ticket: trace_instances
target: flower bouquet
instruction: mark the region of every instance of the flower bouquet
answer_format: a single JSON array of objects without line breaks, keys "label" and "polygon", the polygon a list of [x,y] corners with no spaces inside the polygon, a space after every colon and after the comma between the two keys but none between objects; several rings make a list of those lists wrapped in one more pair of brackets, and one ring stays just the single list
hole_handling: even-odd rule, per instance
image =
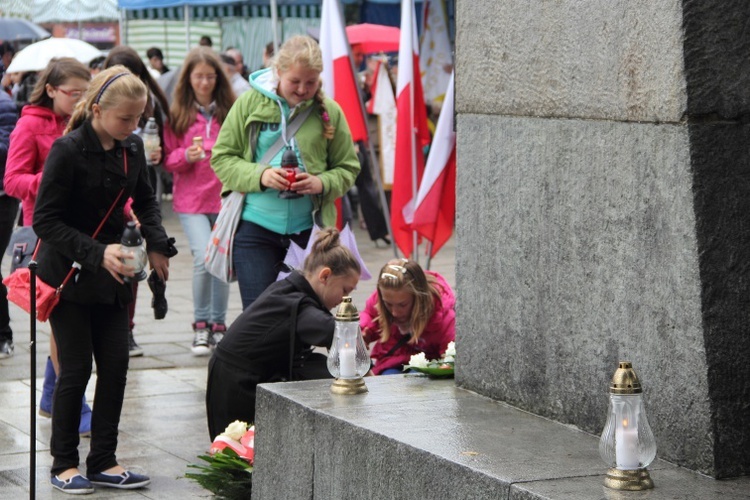
[{"label": "flower bouquet", "polygon": [[234,421],[220,435],[216,437],[210,448],[208,455],[201,455],[197,458],[205,461],[208,465],[199,465],[191,464],[187,466],[196,469],[201,472],[193,473],[186,473],[186,477],[196,481],[203,487],[215,494],[217,498],[236,499],[250,498],[252,487],[252,477],[254,453],[254,427],[240,421]]},{"label": "flower bouquet", "polygon": [[421,353],[411,356],[409,364],[405,365],[404,370],[415,370],[432,377],[451,377],[454,375],[455,361],[455,341],[449,343],[445,352],[441,358],[436,360],[427,360],[425,354]]}]

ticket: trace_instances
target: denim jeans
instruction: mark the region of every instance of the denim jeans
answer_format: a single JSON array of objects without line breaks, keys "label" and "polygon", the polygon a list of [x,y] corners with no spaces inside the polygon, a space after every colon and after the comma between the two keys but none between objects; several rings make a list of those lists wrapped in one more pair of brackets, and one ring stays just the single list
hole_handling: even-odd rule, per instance
[{"label": "denim jeans", "polygon": [[193,258],[193,278],[192,282],[194,310],[194,322],[205,321],[212,323],[225,323],[229,292],[229,284],[222,281],[207,272],[205,266],[205,255],[212,227],[216,220],[218,214],[194,214],[178,213],[179,220],[187,237]]},{"label": "denim jeans", "polygon": [[[4,252],[9,243],[12,233],[19,207],[19,200],[3,194],[0,198],[0,252]],[[0,274],[0,340],[6,339],[11,341],[13,337],[12,330],[10,326],[10,321],[7,296],[7,288],[2,283],[2,277]],[[0,255],[0,262],[4,254],[4,253]]]},{"label": "denim jeans", "polygon": [[306,247],[311,233],[311,229],[292,235],[282,235],[268,230],[256,224],[241,220],[235,235],[233,250],[233,261],[238,281],[243,310],[250,306],[265,289],[276,280],[291,241],[293,241],[302,248]]},{"label": "denim jeans", "polygon": [[118,432],[129,361],[127,309],[113,304],[83,305],[61,300],[50,317],[50,322],[57,345],[60,368],[53,397],[52,430],[50,449],[53,459],[51,474],[58,474],[70,468],[79,466],[78,446],[80,441],[79,430],[81,402],[92,371],[92,353],[97,367],[97,377],[91,426],[90,451],[86,461],[88,473],[101,472],[117,465],[116,453]]}]

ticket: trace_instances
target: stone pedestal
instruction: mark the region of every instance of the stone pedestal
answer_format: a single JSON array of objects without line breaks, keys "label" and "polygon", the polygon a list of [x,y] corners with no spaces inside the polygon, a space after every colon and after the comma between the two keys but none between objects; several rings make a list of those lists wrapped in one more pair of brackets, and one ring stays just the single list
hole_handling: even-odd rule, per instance
[{"label": "stone pedestal", "polygon": [[593,433],[600,433],[606,416],[608,382],[620,360],[631,361],[643,384],[646,407],[661,458],[718,478],[750,473],[750,275],[750,129],[746,123],[750,106],[750,34],[746,27],[750,5],[742,1],[524,1],[475,0],[457,3],[456,88],[458,185],[457,194],[458,385]]}]

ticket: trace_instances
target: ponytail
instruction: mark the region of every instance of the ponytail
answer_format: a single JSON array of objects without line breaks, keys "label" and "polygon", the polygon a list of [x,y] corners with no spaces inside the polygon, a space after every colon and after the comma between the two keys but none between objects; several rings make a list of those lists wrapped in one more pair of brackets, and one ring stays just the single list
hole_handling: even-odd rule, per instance
[{"label": "ponytail", "polygon": [[338,276],[345,275],[352,271],[356,272],[357,274],[361,274],[361,267],[358,260],[350,250],[341,244],[339,231],[334,228],[322,229],[318,232],[310,254],[306,258],[303,265],[305,275],[311,275],[318,269],[322,267],[326,267],[330,268],[333,275]]}]

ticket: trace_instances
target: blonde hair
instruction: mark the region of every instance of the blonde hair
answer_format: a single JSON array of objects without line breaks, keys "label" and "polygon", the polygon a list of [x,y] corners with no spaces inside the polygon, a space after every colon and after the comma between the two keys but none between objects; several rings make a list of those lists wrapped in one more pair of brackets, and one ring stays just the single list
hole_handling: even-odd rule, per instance
[{"label": "blonde hair", "polygon": [[415,345],[435,311],[435,299],[441,299],[436,278],[432,275],[425,273],[418,263],[407,259],[392,259],[381,270],[377,286],[378,296],[378,321],[381,331],[380,342],[386,342],[390,336],[390,329],[393,318],[383,300],[382,293],[383,289],[408,292],[415,298],[411,314],[410,322],[412,337],[408,343]]},{"label": "blonde hair", "polygon": [[70,79],[77,78],[87,82],[92,78],[89,69],[80,62],[73,58],[68,57],[52,59],[40,74],[29,99],[29,104],[41,106],[53,109],[53,100],[47,93],[46,86],[57,87],[66,83]]},{"label": "blonde hair", "polygon": [[319,231],[316,235],[316,239],[313,245],[311,253],[306,257],[303,265],[304,273],[308,276],[312,275],[316,270],[322,267],[326,267],[330,268],[333,275],[338,276],[345,275],[354,270],[359,275],[361,272],[361,267],[358,260],[351,251],[340,243],[340,234],[338,230],[334,228],[327,228]]},{"label": "blonde hair", "polygon": [[[278,53],[273,60],[273,68],[277,75],[280,75],[294,66],[298,65],[321,73],[323,69],[323,62],[321,50],[317,42],[311,37],[304,35],[298,35],[290,38],[281,46]],[[313,98],[319,107],[319,112],[323,126],[323,137],[331,140],[334,136],[335,129],[330,122],[330,118],[325,105],[324,95],[320,81],[319,82],[318,88]]]},{"label": "blonde hair", "polygon": [[178,137],[184,135],[187,130],[195,121],[197,113],[196,98],[191,82],[191,75],[195,67],[200,63],[204,63],[212,67],[216,74],[216,81],[212,96],[216,106],[213,117],[218,123],[222,124],[235,100],[235,95],[224,69],[224,65],[213,50],[206,46],[199,46],[194,48],[187,54],[174,91],[172,104],[170,110],[172,120],[170,125],[172,130]]},{"label": "blonde hair", "polygon": [[145,98],[148,91],[146,86],[141,80],[122,65],[116,65],[102,71],[94,77],[83,99],[77,103],[64,133],[67,133],[77,128],[93,116],[93,105],[97,104],[104,110],[117,106],[124,100],[137,100]]}]

